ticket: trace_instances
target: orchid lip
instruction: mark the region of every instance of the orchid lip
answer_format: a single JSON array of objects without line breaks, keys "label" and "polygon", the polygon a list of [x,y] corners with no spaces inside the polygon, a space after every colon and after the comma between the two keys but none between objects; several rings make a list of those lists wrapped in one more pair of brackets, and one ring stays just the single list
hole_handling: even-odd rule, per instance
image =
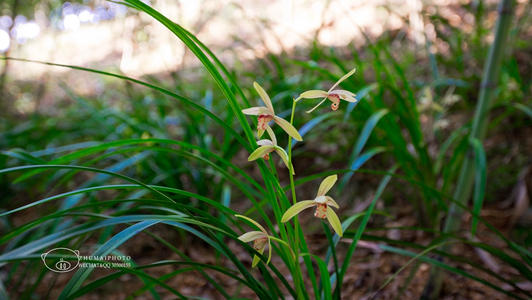
[{"label": "orchid lip", "polygon": [[258,115],[258,128],[262,130],[265,130],[268,124],[272,119],[273,121],[273,116],[269,115],[262,114],[264,115]]},{"label": "orchid lip", "polygon": [[341,98],[340,97],[337,93],[332,92],[328,94],[327,98],[332,101],[337,101]]},{"label": "orchid lip", "polygon": [[266,235],[265,237],[262,237],[255,240],[253,244],[253,248],[258,251],[262,250],[265,246],[265,243],[266,245],[268,239]]},{"label": "orchid lip", "polygon": [[321,219],[325,219],[326,218],[327,206],[326,204],[320,203],[316,206],[316,209],[314,215],[316,217]]}]

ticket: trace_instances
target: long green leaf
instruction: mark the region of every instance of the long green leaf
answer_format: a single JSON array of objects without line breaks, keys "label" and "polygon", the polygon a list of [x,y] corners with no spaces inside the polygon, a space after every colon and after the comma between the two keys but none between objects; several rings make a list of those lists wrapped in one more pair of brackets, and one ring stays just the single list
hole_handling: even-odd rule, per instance
[{"label": "long green leaf", "polygon": [[[131,226],[117,234],[112,238],[104,244],[97,250],[91,256],[104,256],[108,254],[122,244],[145,229],[159,223],[158,221],[146,220]],[[94,269],[94,267],[86,267],[88,268],[79,269],[70,280],[64,288],[58,299],[70,299],[70,295],[80,288],[83,283]]]}]

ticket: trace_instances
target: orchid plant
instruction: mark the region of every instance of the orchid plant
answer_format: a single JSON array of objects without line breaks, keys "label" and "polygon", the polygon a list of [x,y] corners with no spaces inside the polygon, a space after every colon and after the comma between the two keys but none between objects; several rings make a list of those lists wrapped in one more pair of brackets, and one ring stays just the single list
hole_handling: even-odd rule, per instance
[{"label": "orchid plant", "polygon": [[[270,262],[271,256],[271,245],[270,236],[264,228],[257,222],[245,216],[241,215],[236,215],[236,217],[244,219],[248,221],[257,227],[261,231],[252,231],[245,233],[237,238],[243,242],[253,242],[253,248],[261,254],[263,253],[267,244],[269,249],[267,264]],[[252,267],[256,266],[260,260],[258,256],[254,255],[252,263]]]},{"label": "orchid plant", "polygon": [[[269,124],[272,121],[283,129],[291,138],[301,141],[302,137],[293,125],[294,115],[296,104],[300,99],[325,98],[308,112],[312,112],[328,98],[332,102],[331,109],[338,110],[340,99],[352,102],[356,102],[355,94],[346,90],[334,90],[340,83],[355,73],[355,68],[338,80],[328,91],[316,90],[311,90],[301,93],[299,97],[293,101],[290,123],[275,114],[273,105],[269,96],[266,92],[258,83],[254,82],[253,86],[266,106],[253,107],[242,110],[244,114],[258,116],[257,135],[259,139],[266,130],[271,139],[261,139],[256,142],[258,146],[248,157],[248,161],[255,161],[261,158],[268,161],[272,152],[277,153],[289,171],[293,205],[282,212],[278,226],[281,239],[269,234],[259,223],[247,217],[240,215],[235,215],[239,218],[245,219],[257,227],[260,231],[252,231],[242,234],[238,239],[243,242],[253,242],[253,247],[259,254],[263,254],[267,245],[269,249],[266,264],[271,261],[271,240],[274,239],[289,247],[291,255],[295,257],[294,265],[298,266],[297,257],[304,254],[299,253],[298,236],[289,236],[288,232],[296,233],[285,228],[287,222],[295,218],[294,225],[294,231],[299,230],[298,226],[297,215],[307,208],[316,207],[314,217],[327,220],[339,238],[343,235],[342,225],[339,218],[333,208],[339,209],[338,203],[331,197],[327,195],[338,179],[337,175],[327,176],[320,184],[316,197],[312,200],[305,200],[297,202],[294,180],[294,169],[292,163],[291,147],[292,139],[288,138],[288,153],[278,145],[276,136]],[[254,255],[251,267],[256,267],[260,260],[259,256]],[[279,213],[280,208],[275,212]]]},{"label": "orchid plant", "polygon": [[346,74],[337,81],[328,91],[318,90],[310,90],[302,93],[296,100],[303,99],[323,98],[324,99],[311,109],[306,112],[310,113],[320,106],[324,101],[328,99],[332,102],[331,109],[335,111],[338,109],[340,103],[340,99],[350,102],[356,102],[357,100],[355,94],[349,91],[345,90],[334,90],[339,84],[349,77],[355,73],[356,69],[357,68],[353,68],[350,72]]},{"label": "orchid plant", "polygon": [[316,198],[313,200],[304,200],[296,203],[285,212],[282,218],[281,222],[285,223],[301,212],[304,209],[315,206],[316,210],[314,216],[323,219],[327,218],[329,222],[337,234],[341,237],[343,235],[341,224],[338,217],[331,207],[339,208],[339,206],[332,197],[325,195],[332,187],[337,180],[337,175],[331,175],[324,179],[320,185]]},{"label": "orchid plant", "polygon": [[254,82],[253,85],[259,95],[266,106],[254,107],[242,110],[243,113],[247,115],[254,115],[258,116],[258,124],[257,128],[258,134],[256,135],[260,138],[268,126],[268,123],[273,120],[277,124],[289,135],[299,141],[303,140],[298,131],[294,128],[292,124],[282,118],[275,115],[274,109],[270,98],[263,88],[256,82]]},{"label": "orchid plant", "polygon": [[279,155],[286,166],[290,170],[292,170],[292,174],[294,174],[293,169],[290,165],[288,155],[285,150],[277,145],[277,140],[274,133],[272,129],[267,124],[266,130],[270,136],[271,140],[267,139],[263,139],[256,142],[260,147],[250,154],[247,161],[253,161],[258,159],[261,157],[265,160],[269,160],[269,153],[275,152]]}]

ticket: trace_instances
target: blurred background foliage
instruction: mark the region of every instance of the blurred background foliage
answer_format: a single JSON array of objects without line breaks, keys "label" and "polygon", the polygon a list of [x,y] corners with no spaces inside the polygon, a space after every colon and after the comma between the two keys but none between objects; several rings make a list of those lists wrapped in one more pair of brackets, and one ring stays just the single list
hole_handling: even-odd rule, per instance
[{"label": "blurred background foliage", "polygon": [[[400,177],[391,181],[376,209],[382,212],[372,218],[369,228],[386,228],[381,232],[369,232],[364,240],[410,248],[436,240],[468,148],[468,134],[497,14],[497,1],[441,0],[412,2],[368,1],[364,5],[345,1],[273,1],[271,5],[258,1],[199,1],[193,5],[184,1],[150,1],[151,5],[198,36],[225,64],[252,105],[259,101],[250,84],[255,80],[266,88],[282,117],[289,115],[290,99],[302,91],[315,88],[324,89],[355,66],[356,74],[341,86],[357,94],[358,104],[342,104],[336,113],[323,106],[316,115],[303,114],[315,102],[304,100],[294,124],[304,133],[304,142],[294,144],[294,166],[299,178],[331,170],[345,170],[336,195],[344,218],[367,208],[383,173],[397,163]],[[77,2],[9,0],[0,2],[0,29],[9,35],[9,45],[2,50],[6,56],[86,67],[91,71],[12,60],[2,60],[0,139],[0,168],[6,168],[28,164],[73,164],[112,171],[152,184],[186,190],[226,203],[238,211],[253,210],[245,191],[228,177],[240,176],[199,149],[138,142],[134,139],[169,139],[195,145],[249,172],[256,181],[260,176],[237,139],[209,117],[165,92],[169,91],[202,106],[243,136],[242,130],[215,84],[185,47],[160,26],[142,14],[112,2],[88,1]],[[532,27],[529,1],[517,1],[484,145],[487,157],[485,198],[480,216],[529,251],[532,246],[530,196],[532,154]],[[35,175],[0,174],[0,205],[5,211],[69,190],[122,182],[103,174],[93,175],[73,170],[55,170]],[[494,285],[522,297],[531,297],[530,278],[508,267],[509,261],[466,245],[454,250],[487,270],[476,270],[454,256],[451,262],[481,277],[490,275]],[[2,216],[2,232],[7,233],[38,216],[102,199],[123,199],[140,197],[139,191],[86,192],[23,214]],[[12,287],[11,294],[26,297],[44,292],[41,285],[51,280],[26,277],[21,269],[11,268],[4,284]],[[390,285],[385,295],[420,295],[427,272],[419,264],[403,277],[402,285]],[[355,269],[351,283],[356,287],[357,277],[365,280],[364,287],[358,287],[361,296],[375,291],[384,280],[373,281],[381,274]],[[6,251],[67,224],[48,224],[4,246]],[[491,294],[449,279],[446,294],[467,296]],[[475,241],[505,248],[482,223]],[[92,213],[126,214],[133,206],[94,207]],[[138,79],[161,88],[92,72],[92,68]],[[406,261],[394,261],[393,257],[379,263],[393,270]],[[467,239],[471,218],[469,213],[458,236]],[[183,197],[180,201],[216,213],[202,203]],[[319,235],[319,226],[309,221],[307,232]],[[38,276],[40,268],[26,264],[23,268]],[[300,197],[312,197],[313,191],[302,190]],[[518,288],[490,273],[500,273]],[[94,237],[100,241],[110,233],[105,231]],[[282,184],[287,185],[289,180],[279,173]],[[66,223],[84,220],[71,216]],[[137,257],[150,252],[138,251]]]}]

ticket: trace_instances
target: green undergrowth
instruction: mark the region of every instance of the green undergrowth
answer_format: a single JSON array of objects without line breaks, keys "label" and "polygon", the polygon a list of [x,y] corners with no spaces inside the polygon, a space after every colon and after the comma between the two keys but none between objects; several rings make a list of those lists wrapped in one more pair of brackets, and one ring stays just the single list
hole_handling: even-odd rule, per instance
[{"label": "green undergrowth", "polygon": [[[139,0],[125,0],[131,11],[147,14],[159,21],[185,44],[202,66],[193,83],[186,76],[131,78],[116,72],[8,58],[16,64],[40,63],[99,80],[107,87],[96,94],[83,94],[63,81],[52,84],[64,96],[53,103],[56,109],[27,113],[16,112],[1,121],[0,192],[2,229],[0,262],[6,271],[1,291],[13,297],[31,299],[48,280],[40,254],[57,246],[84,250],[100,256],[127,252],[129,242],[146,235],[173,254],[173,258],[162,257],[152,262],[96,275],[93,268],[81,268],[70,274],[67,283],[59,287],[61,300],[87,295],[128,275],[138,278],[139,286],[127,294],[131,297],[147,294],[158,300],[170,294],[178,298],[191,297],[168,282],[191,271],[201,276],[213,291],[225,298],[241,298],[240,291],[250,291],[260,299],[298,298],[340,299],[347,268],[356,262],[354,258],[359,240],[373,242],[379,250],[408,258],[408,263],[382,281],[374,296],[408,267],[413,275],[422,262],[468,279],[511,298],[528,299],[532,294],[519,284],[532,280],[532,255],[530,251],[530,234],[522,231],[510,237],[481,216],[481,208],[487,201],[496,202],[505,199],[493,199],[492,186],[480,180],[477,189],[487,192],[464,208],[472,224],[448,235],[441,235],[440,224],[451,202],[461,165],[472,142],[478,162],[477,176],[495,182],[498,190],[510,190],[518,178],[494,179],[498,173],[514,175],[527,154],[516,153],[511,163],[491,169],[506,152],[488,145],[504,138],[509,130],[522,139],[532,123],[531,80],[518,55],[509,55],[503,62],[500,90],[493,106],[487,145],[468,139],[489,31],[462,32],[437,15],[429,18],[436,28],[437,40],[448,53],[431,51],[432,44],[416,45],[404,34],[388,32],[377,38],[365,36],[364,41],[341,48],[332,48],[317,44],[278,55],[273,54],[230,70],[216,58],[216,51],[202,44],[194,35]],[[256,148],[255,118],[247,118],[241,110],[261,103],[252,83],[259,82],[270,96],[277,115],[294,124],[304,141],[289,138],[278,125],[272,129],[282,147],[296,171],[293,179],[280,159],[272,154],[269,161],[248,162],[248,157]],[[344,236],[340,237],[328,224],[313,220],[281,222],[283,213],[298,199],[313,199],[322,179],[335,174],[339,178],[331,193],[342,208],[337,211]],[[318,103],[308,99],[293,102],[305,90],[326,89],[355,67],[356,73],[341,83],[341,88],[356,93],[356,102],[341,101],[336,112],[323,105],[311,114],[304,113]],[[272,261],[237,238],[254,224],[234,215],[243,215],[259,222],[271,236]],[[179,241],[199,241],[214,254],[216,263],[195,262],[174,240],[158,233],[159,228],[178,233]],[[444,243],[484,251],[507,271],[500,274],[479,261],[439,249]],[[531,43],[522,37],[527,15],[517,19],[512,36],[515,54],[532,48]],[[388,227],[398,206],[410,205],[415,227]],[[380,231],[393,230],[403,233],[422,232],[429,242],[390,239]],[[262,259],[256,269],[233,250],[235,246]],[[309,236],[316,233],[322,238],[323,253],[312,253]],[[488,8],[467,7],[481,23]],[[162,275],[152,270],[169,265],[173,271]],[[222,275],[236,283],[230,286],[216,280]],[[352,211],[363,199],[368,204],[359,211]],[[402,291],[410,285],[411,276],[402,283]],[[25,286],[24,292],[8,289],[13,286]],[[472,238],[480,232],[491,239]]]}]

